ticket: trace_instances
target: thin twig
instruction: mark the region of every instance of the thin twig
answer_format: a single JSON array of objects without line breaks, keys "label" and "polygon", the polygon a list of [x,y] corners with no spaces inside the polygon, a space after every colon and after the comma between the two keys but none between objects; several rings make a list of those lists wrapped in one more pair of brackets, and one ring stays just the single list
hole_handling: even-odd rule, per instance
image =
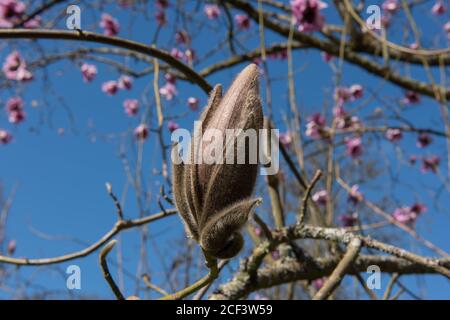
[{"label": "thin twig", "polygon": [[106,258],[108,254],[115,245],[117,242],[116,240],[112,240],[102,249],[99,255],[99,257],[100,265],[102,269],[103,275],[108,284],[112,290],[114,294],[118,300],[126,300],[120,291],[120,290],[114,281],[110,273],[107,263]]}]

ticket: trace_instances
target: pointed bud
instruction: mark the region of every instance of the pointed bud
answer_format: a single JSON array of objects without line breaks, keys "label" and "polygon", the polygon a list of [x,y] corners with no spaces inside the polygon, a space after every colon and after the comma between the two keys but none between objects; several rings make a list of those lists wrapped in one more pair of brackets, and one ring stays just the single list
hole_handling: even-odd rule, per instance
[{"label": "pointed bud", "polygon": [[[194,133],[191,149],[191,164],[174,165],[173,170],[174,194],[178,210],[193,238],[198,241],[204,250],[218,258],[230,258],[236,255],[243,246],[243,239],[238,230],[245,224],[252,209],[260,203],[260,199],[249,199],[255,186],[258,169],[257,154],[259,129],[263,128],[263,116],[259,93],[259,73],[257,65],[251,64],[244,69],[236,78],[222,99],[221,85],[217,85],[212,92],[206,109],[201,117],[201,134]],[[210,151],[221,153],[223,162],[212,162],[204,161],[205,152]],[[235,129],[235,134],[231,138],[228,134],[227,129]],[[208,133],[213,131],[215,133],[212,138]]]}]

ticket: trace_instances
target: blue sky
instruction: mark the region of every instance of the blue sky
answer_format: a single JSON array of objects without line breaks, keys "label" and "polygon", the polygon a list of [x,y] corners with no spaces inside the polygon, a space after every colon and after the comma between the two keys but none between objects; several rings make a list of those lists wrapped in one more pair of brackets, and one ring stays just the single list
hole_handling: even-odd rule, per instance
[{"label": "blue sky", "polygon": [[[99,74],[91,84],[84,83],[77,65],[70,61],[64,61],[50,66],[46,71],[49,79],[42,81],[43,71],[35,71],[37,81],[23,86],[15,86],[0,93],[0,99],[4,101],[13,95],[20,94],[26,102],[27,121],[16,128],[8,124],[4,112],[0,116],[0,126],[11,130],[15,138],[13,143],[0,149],[0,178],[6,197],[17,185],[17,190],[8,221],[7,238],[17,240],[17,250],[14,256],[35,258],[56,256],[78,250],[95,241],[110,229],[116,220],[114,206],[103,185],[110,181],[120,198],[128,181],[119,154],[122,135],[129,151],[136,150],[130,131],[139,123],[140,118],[129,118],[123,113],[122,103],[125,98],[138,98],[142,103],[147,99],[153,107],[152,83],[153,77],[149,75],[135,81],[133,91],[121,91],[114,97],[106,96],[100,89],[102,82],[121,76],[113,68],[97,63]],[[418,233],[449,253],[448,231],[450,223],[448,191],[444,188],[437,195],[433,192],[443,183],[434,175],[421,173],[417,165],[412,167],[400,162],[398,148],[380,138],[379,147],[368,148],[365,159],[376,160],[379,166],[388,166],[389,170],[370,182],[361,186],[367,198],[374,202],[388,195],[394,203],[409,205],[416,201],[424,202],[429,210],[420,220],[417,226]],[[294,52],[295,67],[302,70],[296,74],[296,93],[302,114],[307,115],[323,110],[332,100],[333,72],[316,50]],[[113,297],[101,274],[97,253],[59,265],[59,270],[52,267],[22,268],[21,274],[35,283],[58,291],[67,292],[64,271],[68,265],[78,264],[82,271],[82,289],[78,294],[108,298]],[[149,232],[153,239],[148,243],[149,263],[153,278],[158,285],[164,285],[161,258],[177,254],[177,241],[182,240],[183,230],[178,217],[173,216],[150,225]],[[153,7],[148,8],[149,18],[107,5],[104,10],[118,18],[122,26],[120,36],[147,43],[152,39],[156,27],[151,18],[154,12]],[[342,85],[361,83],[366,89],[365,99],[369,99],[373,93],[394,102],[401,98],[404,90],[374,77],[354,66],[345,64]],[[151,194],[150,213],[160,211],[156,200],[162,178],[152,172],[160,166],[160,148],[156,139],[151,138],[143,145],[144,180]],[[197,96],[204,106],[208,97],[197,87],[187,83],[177,82],[179,94],[171,103],[164,102],[164,113],[168,116],[187,113],[179,124],[190,129],[198,114],[187,109],[186,100],[189,96]],[[449,299],[450,282],[441,276],[407,277],[401,280],[416,293],[425,286],[426,298]],[[201,11],[196,17],[196,23],[206,23],[206,27],[197,32],[191,27],[194,47],[200,57],[215,48],[216,32],[223,29],[223,20],[205,22]],[[404,111],[404,115],[419,127],[430,126],[443,131],[437,104],[424,97],[421,104]],[[422,12],[417,21],[429,46],[435,39],[442,39],[435,45],[446,46],[438,25],[449,17],[436,19],[429,14],[430,2],[418,8]],[[139,245],[139,234],[135,231],[127,231],[121,235],[125,269],[132,273],[136,273]],[[30,62],[35,59],[35,45],[24,41],[2,42],[0,48],[0,61],[14,48],[18,48]],[[286,81],[273,81],[273,107],[288,116],[287,86]],[[427,255],[433,254],[397,228],[395,244],[405,245],[412,251]],[[40,48],[45,51],[68,50],[87,45],[82,43],[39,41]],[[96,26],[99,16],[97,11],[82,6],[82,23],[86,30],[99,31]],[[223,83],[226,88],[236,73],[241,69],[241,65],[218,73],[208,78],[209,83]],[[416,136],[407,134],[400,144],[406,160],[410,154],[424,154],[415,147]],[[137,218],[136,197],[130,188],[125,197],[124,211],[127,218]],[[201,60],[195,68],[199,70],[230,55],[226,46],[214,55]],[[173,47],[173,26],[161,31],[157,45],[164,49]],[[248,49],[258,48],[257,31],[254,24],[248,36],[242,34],[244,46]],[[445,164],[445,140],[436,137],[429,152],[438,153]],[[287,69],[286,61],[271,61],[270,76],[283,75]],[[382,103],[374,98],[361,110],[360,117],[368,116]],[[125,294],[134,294],[135,282],[125,275]],[[408,70],[415,79],[427,81],[420,68],[415,67]],[[276,43],[284,40],[267,31],[266,43]],[[129,60],[124,63],[136,70],[141,70],[147,65]],[[393,184],[388,171],[397,172],[400,183]],[[328,8],[325,12],[328,21],[335,22],[336,18]],[[282,131],[286,129],[281,118],[277,117],[276,122]],[[394,30],[391,36],[397,42],[402,34]],[[11,279],[9,286],[24,285],[21,281]],[[67,109],[75,116],[73,131]],[[8,292],[0,290],[0,298],[11,298]],[[53,241],[39,236],[38,232],[53,236]],[[403,17],[396,26],[400,28],[406,25]],[[37,100],[38,108],[31,108],[31,100]],[[65,135],[59,135],[57,128],[65,128]],[[221,30],[219,40],[226,39],[226,34]],[[56,27],[63,28],[66,22],[60,21]],[[165,141],[169,144],[169,134],[165,131]],[[156,126],[154,110],[151,125]],[[441,166],[442,175],[446,175],[445,165]],[[393,210],[395,206],[388,204],[387,210]],[[389,279],[383,274],[383,283]],[[155,248],[155,243],[159,244],[159,252]],[[117,255],[115,249],[110,257]]]}]

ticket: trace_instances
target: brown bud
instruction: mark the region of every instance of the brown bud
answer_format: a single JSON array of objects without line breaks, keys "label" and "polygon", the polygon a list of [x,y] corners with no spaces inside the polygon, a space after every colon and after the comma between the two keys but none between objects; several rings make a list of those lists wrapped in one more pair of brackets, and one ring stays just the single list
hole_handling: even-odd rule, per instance
[{"label": "brown bud", "polygon": [[[257,151],[250,148],[251,142],[240,144],[235,139],[227,140],[226,129],[254,130],[257,147],[258,130],[263,128],[263,116],[259,93],[258,67],[252,63],[244,69],[236,78],[222,99],[221,86],[217,85],[212,92],[206,109],[201,117],[201,134],[194,134],[191,147],[191,164],[183,163],[173,166],[173,174],[174,194],[177,207],[189,233],[201,246],[209,254],[218,258],[230,258],[236,255],[243,246],[243,238],[238,231],[245,224],[251,211],[260,203],[260,199],[249,199],[255,186],[258,169],[257,161],[250,163],[250,152],[255,152],[257,157]],[[216,146],[220,142],[224,163],[204,163],[203,158],[203,151]],[[210,128],[218,132],[222,139],[208,139],[206,133]],[[238,154],[245,154],[245,161],[239,163]],[[228,152],[232,152],[231,163],[226,160]],[[198,163],[200,157],[202,162]]]}]

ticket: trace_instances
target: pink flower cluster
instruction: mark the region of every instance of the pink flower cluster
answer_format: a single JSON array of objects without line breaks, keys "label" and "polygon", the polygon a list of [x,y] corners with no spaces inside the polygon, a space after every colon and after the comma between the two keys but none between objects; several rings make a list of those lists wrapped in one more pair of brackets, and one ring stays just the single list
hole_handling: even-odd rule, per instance
[{"label": "pink flower cluster", "polygon": [[250,28],[251,26],[250,18],[246,15],[244,14],[236,14],[234,18],[237,25],[240,30],[246,30]]},{"label": "pink flower cluster", "polygon": [[166,84],[162,87],[159,89],[159,93],[168,101],[172,100],[175,95],[177,95],[177,92],[175,84],[176,84],[176,78],[172,75],[168,73],[165,76]]},{"label": "pink flower cluster", "polygon": [[101,17],[100,26],[104,30],[103,33],[108,36],[115,36],[119,33],[120,29],[120,26],[117,20],[110,15],[111,14],[103,13]]},{"label": "pink flower cluster", "polygon": [[94,65],[86,63],[83,63],[81,66],[82,77],[83,77],[84,82],[92,82],[97,74],[97,67]]},{"label": "pink flower cluster", "polygon": [[23,59],[18,51],[14,51],[9,54],[6,58],[2,69],[7,79],[25,82],[25,81],[29,81],[33,79],[33,75],[27,68],[27,62]]},{"label": "pink flower cluster", "polygon": [[288,131],[284,133],[280,133],[279,138],[280,143],[287,148],[291,148],[290,147],[292,143],[293,137],[292,139],[292,134]]},{"label": "pink flower cluster", "polygon": [[129,76],[123,75],[117,80],[118,81],[112,80],[103,83],[102,86],[102,91],[109,95],[115,95],[118,91],[119,89],[126,90],[130,90],[132,87],[132,80]]},{"label": "pink flower cluster", "polygon": [[327,136],[327,129],[325,125],[326,123],[324,116],[319,113],[316,113],[311,116],[307,118],[308,121],[306,125],[306,136],[310,137],[313,139],[319,139],[323,138]]},{"label": "pink flower cluster", "polygon": [[155,18],[159,26],[163,26],[168,23],[167,22],[165,8],[166,10],[169,4],[167,0],[157,0],[155,4],[157,9],[156,13],[155,14]]},{"label": "pink flower cluster", "polygon": [[397,142],[403,139],[403,133],[401,129],[397,128],[388,128],[386,131],[385,135],[386,139],[392,142]]},{"label": "pink flower cluster", "polygon": [[38,15],[24,22],[26,6],[22,1],[14,0],[0,0],[0,28],[11,28],[20,24],[24,21],[23,25],[26,28],[38,28],[41,23],[41,19]]},{"label": "pink flower cluster", "polygon": [[351,214],[343,214],[339,217],[340,223],[341,221],[342,226],[347,227],[351,227],[355,226],[358,221],[358,215],[355,213]]},{"label": "pink flower cluster", "polygon": [[0,144],[5,145],[12,141],[12,135],[7,131],[3,129],[0,129]]},{"label": "pink flower cluster", "polygon": [[362,155],[363,151],[362,141],[360,137],[353,137],[351,138],[347,137],[345,138],[346,148],[346,154],[351,157],[354,158],[358,158]]},{"label": "pink flower cluster", "polygon": [[204,12],[208,19],[212,20],[218,18],[221,12],[219,7],[217,5],[213,4],[209,5],[205,5],[204,8]]},{"label": "pink flower cluster", "polygon": [[123,104],[124,109],[126,114],[129,116],[135,116],[139,111],[139,101],[135,99],[126,99]]},{"label": "pink flower cluster", "polygon": [[316,192],[316,193],[312,195],[312,199],[316,204],[320,205],[325,206],[328,201],[329,197],[328,196],[328,192],[325,190],[323,189]]},{"label": "pink flower cluster", "polygon": [[146,140],[149,134],[149,130],[147,125],[145,124],[141,124],[135,128],[134,133],[135,137],[140,140]]},{"label": "pink flower cluster", "polygon": [[446,12],[446,8],[443,1],[441,0],[437,0],[433,6],[432,7],[431,12],[436,15],[441,15],[445,13]]},{"label": "pink flower cluster", "polygon": [[298,26],[298,30],[302,32],[308,32],[320,30],[323,27],[325,19],[324,18],[320,11],[328,6],[326,3],[319,0],[292,0],[291,5],[294,21]]},{"label": "pink flower cluster", "polygon": [[427,209],[423,204],[417,203],[409,207],[407,206],[406,206],[395,209],[394,213],[392,215],[394,219],[398,222],[406,225],[413,226],[421,213],[426,212]]},{"label": "pink flower cluster", "polygon": [[6,107],[6,111],[8,115],[8,119],[10,123],[17,124],[18,124],[24,120],[26,115],[23,109],[24,104],[22,99],[19,97],[11,97],[7,102]]},{"label": "pink flower cluster", "polygon": [[337,101],[337,106],[343,105],[345,102],[350,101],[354,101],[362,97],[364,93],[364,88],[359,84],[354,84],[349,87],[338,87],[335,89],[334,96],[336,103]]},{"label": "pink flower cluster", "polygon": [[194,97],[190,97],[187,99],[187,103],[190,109],[194,111],[198,110],[199,106],[199,102],[198,98]]}]

